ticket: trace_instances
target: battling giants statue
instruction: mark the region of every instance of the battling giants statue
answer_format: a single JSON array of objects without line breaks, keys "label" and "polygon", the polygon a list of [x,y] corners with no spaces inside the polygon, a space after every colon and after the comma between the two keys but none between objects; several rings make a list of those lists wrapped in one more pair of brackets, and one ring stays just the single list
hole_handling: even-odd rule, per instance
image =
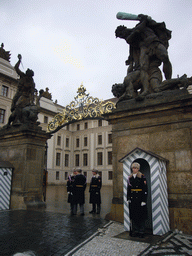
[{"label": "battling giants statue", "polygon": [[[139,20],[139,23],[134,28],[130,29],[124,26],[118,26],[115,32],[116,36],[126,41],[129,45],[129,55],[125,63],[128,67],[127,74],[124,80],[123,84],[114,84],[112,87],[112,92],[115,97],[119,98],[119,101],[135,98],[137,100],[143,100],[148,94],[163,91],[169,89],[178,89],[181,87],[188,87],[190,81],[185,74],[180,78],[172,79],[172,67],[167,51],[171,37],[171,31],[167,29],[164,22],[158,23],[145,14],[136,15],[119,12],[117,14],[117,18],[123,20]],[[162,82],[162,74],[159,66],[163,63],[163,72],[166,80]]]}]

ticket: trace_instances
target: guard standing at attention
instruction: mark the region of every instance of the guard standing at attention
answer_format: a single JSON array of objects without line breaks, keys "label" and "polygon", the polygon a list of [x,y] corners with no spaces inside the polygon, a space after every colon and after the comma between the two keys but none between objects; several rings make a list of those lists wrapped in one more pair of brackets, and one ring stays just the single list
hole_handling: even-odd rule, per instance
[{"label": "guard standing at attention", "polygon": [[127,198],[129,205],[130,219],[131,223],[130,234],[132,236],[138,236],[141,238],[145,237],[144,236],[145,226],[145,221],[147,217],[147,208],[146,204],[147,200],[147,184],[145,176],[140,172],[140,164],[136,162],[134,162],[131,167],[132,173],[128,178],[127,193]]},{"label": "guard standing at attention", "polygon": [[73,193],[74,195],[73,190],[73,183],[75,179],[76,173],[77,175],[76,169],[73,169],[73,171],[71,175],[69,175],[67,182],[67,187],[68,199],[68,203],[70,203],[70,207],[71,215],[73,215]]},{"label": "guard standing at attention", "polygon": [[77,175],[75,177],[73,184],[73,215],[76,215],[77,213],[77,206],[79,203],[80,207],[80,213],[83,217],[84,213],[84,209],[85,197],[86,181],[86,177],[82,174],[82,170],[81,169],[77,169]]},{"label": "guard standing at attention", "polygon": [[[92,210],[88,213],[95,213],[100,214],[100,208],[101,210],[100,204],[101,206],[101,197],[100,190],[102,185],[102,181],[101,177],[98,173],[98,170],[93,169],[92,174],[93,172],[93,177],[91,179],[89,193],[90,191],[90,199],[89,203],[92,204]],[[97,205],[97,210],[96,208]]]}]

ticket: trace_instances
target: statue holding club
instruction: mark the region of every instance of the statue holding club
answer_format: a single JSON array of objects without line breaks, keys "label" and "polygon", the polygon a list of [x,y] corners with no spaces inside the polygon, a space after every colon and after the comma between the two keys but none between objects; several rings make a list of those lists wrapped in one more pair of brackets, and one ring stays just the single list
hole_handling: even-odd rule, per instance
[{"label": "statue holding club", "polygon": [[[164,22],[158,23],[149,16],[141,14],[135,15],[127,13],[119,12],[116,17],[121,20],[137,20],[140,22],[133,28],[128,28],[124,26],[118,26],[115,32],[116,36],[126,41],[129,45],[129,56],[125,63],[128,67],[127,74],[124,80],[123,84],[117,84],[113,85],[112,90],[114,96],[118,97],[120,102],[122,100],[135,98],[141,100],[148,94],[153,92],[155,93],[169,88],[178,87],[178,83],[186,83],[186,75],[179,79],[172,79],[172,67],[167,51],[171,37],[171,31],[167,29]],[[159,67],[163,63],[163,72],[166,80],[162,82],[162,73]]]}]

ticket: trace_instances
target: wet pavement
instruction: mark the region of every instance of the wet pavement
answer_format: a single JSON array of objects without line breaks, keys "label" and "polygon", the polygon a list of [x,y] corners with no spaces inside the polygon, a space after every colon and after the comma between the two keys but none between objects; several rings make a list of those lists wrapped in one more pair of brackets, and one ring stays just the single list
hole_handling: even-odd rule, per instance
[{"label": "wet pavement", "polygon": [[19,211],[6,211],[0,212],[0,217],[1,221],[0,228],[0,255],[5,256],[10,256],[17,252],[34,251],[38,256],[61,255],[65,255],[75,247],[96,232],[99,227],[102,227],[108,222],[100,218],[95,219],[88,216],[72,216],[72,217],[62,213],[17,210]]},{"label": "wet pavement", "polygon": [[[53,212],[57,212],[62,213],[69,214],[70,210],[70,206],[67,202],[68,197],[67,193],[66,188],[65,186],[48,186],[47,189],[46,198],[47,208],[46,206],[46,211]],[[97,218],[105,218],[106,214],[110,212],[111,208],[112,201],[113,195],[113,190],[112,186],[102,186],[101,191],[101,201],[102,199],[101,208],[101,212],[99,216],[95,215],[92,217]],[[89,187],[87,187],[85,191],[85,202],[84,209],[85,215],[90,215],[89,212],[92,208],[90,203],[89,205]]]},{"label": "wet pavement", "polygon": [[19,252],[33,251],[36,256],[98,256],[102,255],[117,256],[115,255],[123,256],[130,255],[134,256],[157,255],[192,255],[192,236],[186,235],[181,232],[171,231],[161,237],[150,234],[146,234],[145,238],[130,237],[129,232],[125,232],[123,224],[117,222],[104,220],[105,216],[110,211],[112,196],[112,187],[104,186],[101,191],[102,197],[102,207],[101,214],[88,214],[92,207],[89,203],[89,193],[87,188],[85,195],[85,215],[81,217],[79,213],[75,216],[70,216],[70,206],[67,202],[67,194],[65,186],[49,186],[47,192],[47,205],[46,209],[32,210],[25,211],[25,210],[0,211],[0,256],[11,256]]},{"label": "wet pavement", "polygon": [[103,186],[101,193],[102,195],[102,209],[100,215],[96,215],[88,214],[92,207],[89,203],[89,196],[88,189],[86,189],[85,198],[86,201],[85,206],[85,216],[75,215],[77,216],[70,216],[70,206],[67,202],[66,186],[48,186],[47,193],[47,197],[46,201],[47,205],[46,209],[25,211],[25,210],[4,211],[0,211],[0,256],[10,256],[18,252],[22,252],[31,250],[35,252],[37,256],[56,256],[65,255],[75,247],[80,244],[96,232],[101,227],[102,227],[109,222],[103,219],[110,210],[112,197],[112,187]]}]

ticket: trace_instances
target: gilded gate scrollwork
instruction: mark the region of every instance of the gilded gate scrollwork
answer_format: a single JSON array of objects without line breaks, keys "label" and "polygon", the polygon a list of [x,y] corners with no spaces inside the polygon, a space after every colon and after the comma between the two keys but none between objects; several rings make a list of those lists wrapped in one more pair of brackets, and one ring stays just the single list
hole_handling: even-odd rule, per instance
[{"label": "gilded gate scrollwork", "polygon": [[58,113],[47,126],[47,132],[49,133],[53,133],[57,131],[67,124],[72,122],[81,120],[86,119],[101,118],[103,114],[112,112],[112,110],[116,108],[116,104],[114,102],[110,101],[104,101],[97,99],[99,98],[94,98],[87,93],[85,87],[81,84],[77,91],[78,95],[74,98],[75,100],[65,107],[64,108],[62,113]]}]

